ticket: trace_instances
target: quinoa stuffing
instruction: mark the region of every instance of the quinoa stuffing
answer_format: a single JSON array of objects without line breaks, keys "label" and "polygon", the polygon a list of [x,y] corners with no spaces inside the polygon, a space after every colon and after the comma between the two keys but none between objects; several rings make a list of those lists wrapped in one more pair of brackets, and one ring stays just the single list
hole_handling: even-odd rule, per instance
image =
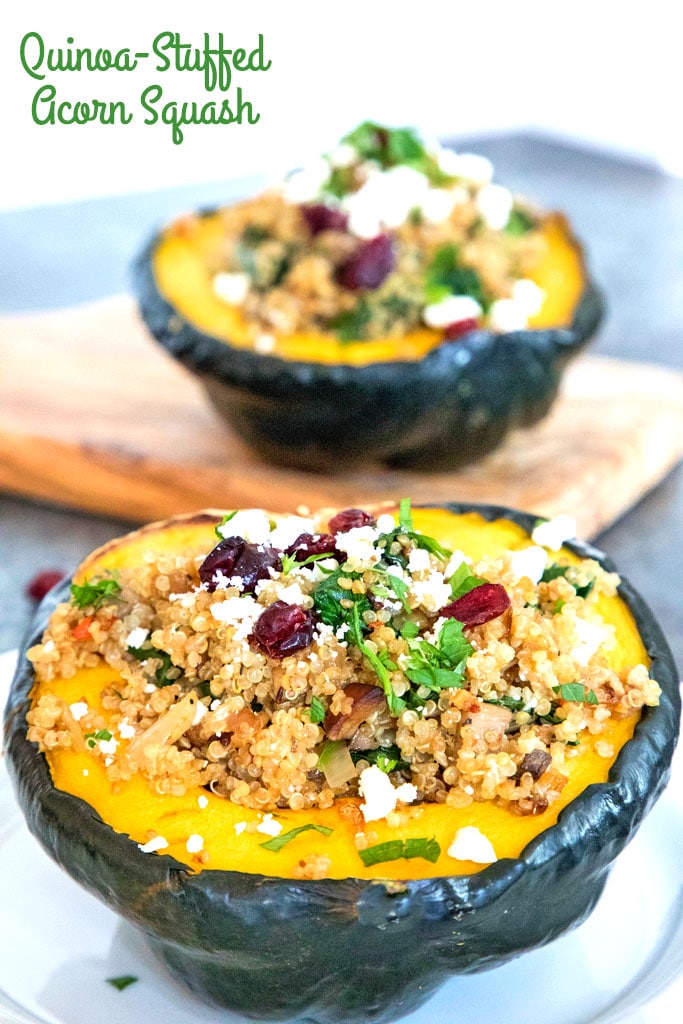
[{"label": "quinoa stuffing", "polygon": [[411,129],[392,129],[367,121],[350,133],[328,154],[257,197],[221,209],[224,239],[209,267],[216,295],[261,328],[255,347],[267,352],[273,343],[272,333],[326,332],[344,342],[401,336],[427,326],[451,341],[480,326],[503,332],[525,328],[543,304],[545,293],[530,277],[545,248],[544,215],[494,181],[492,164],[484,157],[455,151],[424,141]]},{"label": "quinoa stuffing", "polygon": [[[42,690],[29,715],[29,737],[44,751],[70,747],[102,761],[112,785],[140,773],[156,793],[180,795],[199,785],[233,803],[265,813],[276,847],[291,840],[270,816],[279,809],[330,808],[335,802],[360,824],[395,817],[406,804],[437,803],[460,809],[478,801],[493,801],[519,815],[540,814],[557,799],[569,775],[572,752],[587,734],[599,736],[609,719],[637,716],[644,705],[657,706],[660,690],[642,663],[614,672],[606,658],[614,632],[594,610],[598,595],[615,595],[619,579],[592,560],[573,562],[556,553],[567,534],[562,518],[539,526],[529,547],[473,562],[415,529],[407,499],[398,518],[350,508],[328,517],[270,516],[259,510],[233,511],[217,526],[218,544],[200,557],[149,553],[138,565],[72,585],[70,600],[56,607],[42,641],[28,652]],[[103,715],[81,700],[70,705],[49,691],[49,682],[107,664],[120,677],[102,691]],[[324,864],[302,863],[302,877],[320,877]],[[607,759],[615,754],[611,743],[597,741],[596,751]],[[411,853],[402,848],[396,856],[428,856],[429,850]]]}]

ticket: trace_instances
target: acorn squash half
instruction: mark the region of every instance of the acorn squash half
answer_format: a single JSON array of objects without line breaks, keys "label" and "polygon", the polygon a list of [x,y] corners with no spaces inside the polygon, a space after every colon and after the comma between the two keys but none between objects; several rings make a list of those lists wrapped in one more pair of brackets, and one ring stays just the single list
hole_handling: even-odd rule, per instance
[{"label": "acorn squash half", "polygon": [[228,306],[214,294],[209,266],[224,230],[219,211],[209,210],[181,219],[153,237],[134,264],[133,285],[145,325],[166,350],[199,376],[211,401],[236,432],[262,456],[280,464],[327,471],[381,461],[402,468],[432,471],[453,469],[476,460],[497,447],[512,428],[530,426],[545,416],[555,399],[566,363],[592,339],[605,313],[602,295],[590,277],[580,245],[562,214],[546,214],[542,223],[545,252],[530,276],[547,294],[543,305],[526,329],[497,333],[487,329],[473,329],[455,341],[443,341],[443,331],[425,327],[403,337],[344,343],[331,334],[276,335],[273,352],[261,355],[253,347],[254,328],[237,308]]},{"label": "acorn squash half", "polygon": [[[678,732],[680,712],[679,683],[671,654],[653,615],[627,581],[622,581],[618,595],[599,611],[615,625],[624,657],[645,657],[662,689],[659,707],[645,709],[630,739],[630,728],[621,731],[615,763],[592,757],[589,743],[580,786],[567,806],[527,819],[508,814],[509,843],[501,860],[487,868],[434,877],[398,876],[384,867],[363,878],[340,846],[341,876],[318,881],[293,880],[285,856],[258,850],[252,863],[232,870],[229,857],[217,868],[196,869],[177,857],[142,853],[137,844],[145,829],[134,821],[143,805],[147,828],[152,798],[134,785],[112,795],[99,777],[84,781],[79,766],[70,772],[68,756],[48,759],[26,738],[28,710],[35,681],[24,651],[41,637],[54,606],[68,597],[68,583],[62,583],[43,600],[27,637],[10,694],[5,723],[8,766],[30,829],[48,852],[75,879],[142,930],[171,971],[201,997],[254,1018],[278,1021],[304,1019],[325,1024],[393,1020],[422,1003],[449,975],[484,970],[549,941],[581,922],[597,902],[613,861],[632,836],[665,785]],[[507,547],[525,546],[536,519],[504,508],[453,505],[415,512],[416,527],[479,558],[491,540]],[[81,566],[80,575],[133,562],[148,546],[166,551],[175,544],[204,553],[213,543],[218,514],[199,514],[148,527],[100,549]],[[573,541],[564,547],[580,557],[596,558],[609,572],[615,568],[598,550]],[[229,823],[233,804],[218,798],[203,812]],[[451,832],[457,811],[433,804],[434,826],[445,813]],[[179,811],[172,797],[160,797],[159,814]],[[312,812],[282,811],[292,825]],[[85,681],[74,683],[80,694]]]}]

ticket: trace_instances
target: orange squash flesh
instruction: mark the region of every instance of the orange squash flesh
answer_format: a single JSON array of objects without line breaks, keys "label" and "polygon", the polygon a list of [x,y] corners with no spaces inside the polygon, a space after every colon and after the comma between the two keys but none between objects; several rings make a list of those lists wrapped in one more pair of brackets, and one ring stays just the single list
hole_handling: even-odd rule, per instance
[{"label": "orange squash flesh", "polygon": [[[250,349],[261,330],[247,320],[239,307],[226,304],[214,292],[210,267],[216,263],[216,252],[220,253],[225,229],[219,213],[172,224],[164,233],[153,254],[153,270],[157,285],[164,298],[189,322],[205,333],[240,349]],[[549,214],[540,229],[545,242],[544,253],[529,276],[546,292],[543,306],[528,324],[532,328],[569,326],[585,285],[585,271],[580,248],[571,235],[565,218],[558,214]],[[400,337],[362,342],[342,343],[328,333],[286,334],[274,333],[275,343],[273,354],[288,360],[358,366],[387,361],[418,361],[443,341],[443,332],[425,328]]]},{"label": "orange squash flesh", "polygon": [[[88,802],[115,830],[129,835],[135,842],[144,843],[153,829],[170,843],[165,852],[197,871],[203,870],[197,856],[187,853],[186,842],[191,833],[201,835],[209,858],[206,868],[293,877],[300,859],[313,854],[326,854],[332,862],[328,877],[390,878],[403,879],[465,874],[481,870],[483,866],[450,858],[446,852],[458,828],[473,824],[491,840],[498,858],[516,857],[533,838],[555,823],[559,812],[588,785],[605,781],[614,758],[600,757],[595,751],[596,738],[613,744],[616,754],[633,733],[638,716],[611,722],[597,738],[586,736],[571,753],[570,777],[557,802],[539,816],[521,817],[489,802],[476,803],[463,810],[428,804],[407,809],[408,821],[397,831],[382,821],[367,825],[375,834],[374,842],[413,837],[437,838],[442,854],[434,865],[420,858],[399,860],[365,868],[355,847],[355,828],[336,806],[328,810],[276,811],[284,832],[307,823],[323,824],[334,830],[327,838],[313,831],[303,832],[276,854],[261,847],[270,837],[257,832],[235,832],[235,824],[259,820],[259,814],[197,788],[180,797],[155,794],[141,775],[118,785],[114,793],[101,763],[90,754],[61,749],[47,754],[55,786]],[[444,509],[414,510],[415,528],[437,537],[446,546],[463,551],[475,560],[484,555],[528,546],[531,540],[521,527],[507,520],[488,522],[475,513],[455,515]],[[77,579],[136,563],[144,551],[194,550],[199,553],[208,551],[215,542],[212,522],[199,520],[172,524],[132,535],[95,552],[82,566]],[[600,597],[595,606],[604,620],[615,627],[616,643],[607,656],[614,669],[649,661],[630,612],[621,599]],[[118,678],[112,669],[104,666],[79,671],[76,676],[35,686],[35,699],[45,690],[57,693],[69,703],[82,700],[103,714],[99,693]],[[207,808],[199,808],[198,796],[207,797]],[[573,554],[562,550],[562,556],[575,561]]]}]

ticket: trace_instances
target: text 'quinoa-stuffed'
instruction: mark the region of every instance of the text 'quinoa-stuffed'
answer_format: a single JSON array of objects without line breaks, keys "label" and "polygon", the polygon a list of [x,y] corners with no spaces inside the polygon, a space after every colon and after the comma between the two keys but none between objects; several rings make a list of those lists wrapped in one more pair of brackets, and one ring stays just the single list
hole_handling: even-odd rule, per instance
[{"label": "text 'quinoa-stuffed'", "polygon": [[[303,878],[387,875],[398,878],[463,873],[519,853],[589,782],[602,781],[645,706],[658,705],[660,687],[648,674],[647,657],[616,590],[617,576],[561,547],[574,533],[566,517],[538,524],[530,536],[513,523],[411,508],[405,500],[396,514],[349,509],[331,515],[272,516],[260,510],[232,511],[215,527],[219,542],[211,547],[207,529],[184,548],[146,547],[142,536],[132,557],[87,562],[73,584],[69,601],[56,607],[41,643],[28,651],[38,679],[28,734],[48,754],[56,784],[86,798],[114,827],[133,836],[145,852],[164,851],[193,866],[270,872]],[[134,814],[124,796],[135,792]]]}]

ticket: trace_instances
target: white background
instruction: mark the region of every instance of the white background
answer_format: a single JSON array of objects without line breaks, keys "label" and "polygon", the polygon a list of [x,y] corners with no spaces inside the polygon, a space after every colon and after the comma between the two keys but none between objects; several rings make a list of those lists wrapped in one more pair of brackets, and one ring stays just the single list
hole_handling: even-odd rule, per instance
[{"label": "white background", "polygon": [[[424,131],[447,138],[518,128],[532,128],[654,162],[677,173],[683,172],[678,5],[671,0],[632,3],[607,0],[350,0],[114,0],[84,3],[80,0],[16,0],[0,32],[1,121],[0,210],[259,173],[275,173],[332,144],[335,139],[367,116],[396,125],[419,125]],[[129,126],[36,126],[29,116],[33,94],[39,85],[20,67],[19,44],[25,32],[39,31],[48,46],[64,47],[70,34],[79,46],[148,50],[159,31],[178,30],[186,41],[200,45],[204,32],[224,32],[228,46],[254,47],[261,31],[272,67],[267,73],[243,73],[238,80],[262,117],[257,126],[189,127],[183,145],[173,146],[168,126],[145,126],[138,98],[144,86],[158,81],[168,99],[203,99],[200,74],[156,73],[151,60],[133,72],[56,73],[49,76],[61,99],[124,99],[136,117]]]}]

